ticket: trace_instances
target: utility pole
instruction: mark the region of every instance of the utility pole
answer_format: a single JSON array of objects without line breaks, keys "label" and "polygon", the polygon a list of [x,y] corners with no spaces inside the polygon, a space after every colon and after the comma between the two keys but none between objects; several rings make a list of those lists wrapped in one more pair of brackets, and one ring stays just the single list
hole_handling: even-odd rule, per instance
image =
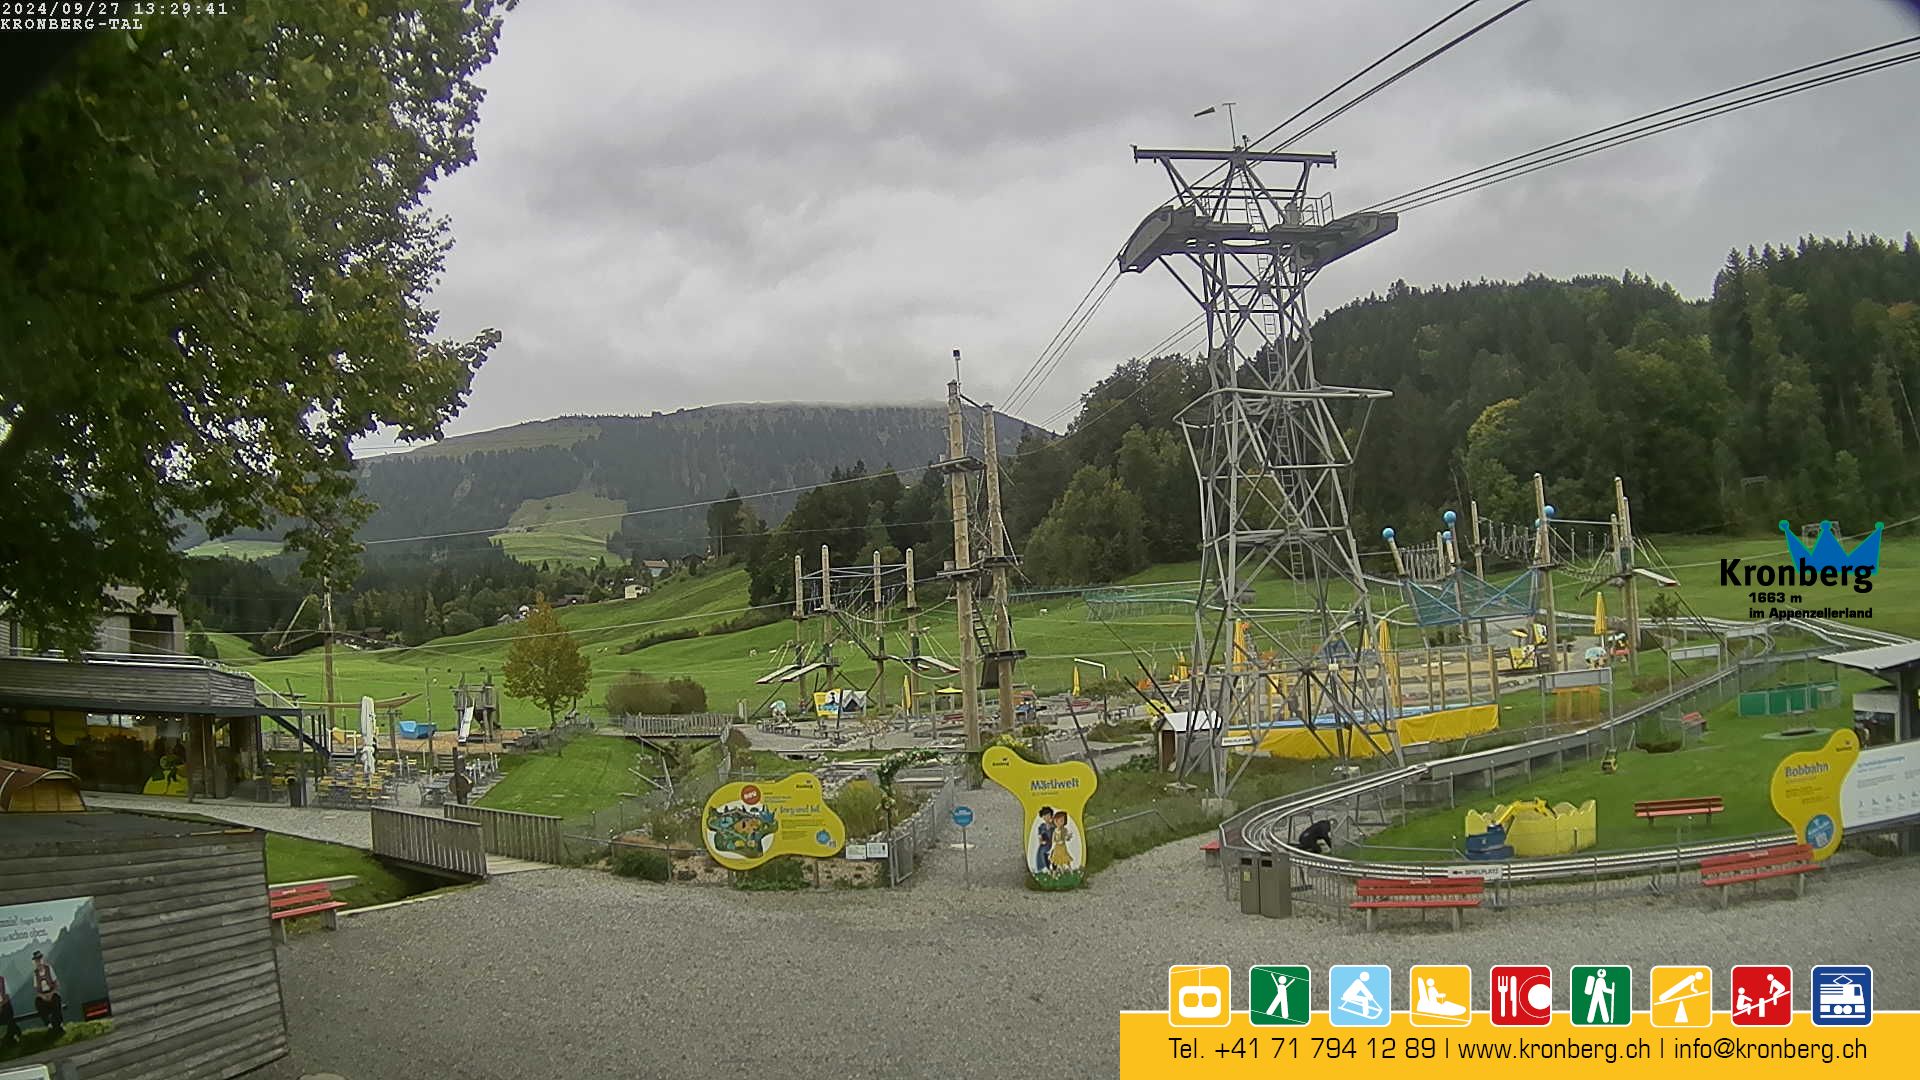
[{"label": "utility pole", "polygon": [[1553,586],[1553,555],[1551,547],[1551,509],[1545,501],[1543,474],[1535,473],[1532,478],[1536,505],[1537,528],[1535,562],[1537,571],[1542,575],[1541,595],[1544,608],[1547,645],[1546,661],[1541,668],[1543,673],[1558,670],[1558,643]]},{"label": "utility pole", "polygon": [[994,659],[999,696],[1000,731],[1012,731],[1015,727],[1016,702],[1014,684],[1014,662],[1024,654],[1014,647],[1010,609],[1009,568],[1018,561],[1008,550],[1001,508],[1000,472],[995,413],[991,406],[982,406],[985,447],[987,516],[985,525],[988,535],[992,601],[995,616],[993,626]]},{"label": "utility pole", "polygon": [[327,704],[325,710],[329,731],[329,746],[335,719],[334,707],[332,703],[336,701],[333,651],[335,626],[332,593],[329,581],[323,581],[325,632],[323,642],[323,678]]},{"label": "utility pole", "polygon": [[1616,510],[1619,526],[1619,546],[1616,553],[1617,571],[1624,576],[1624,594],[1627,626],[1629,670],[1630,676],[1637,676],[1640,640],[1639,614],[1637,596],[1637,575],[1634,571],[1634,544],[1629,503],[1624,491],[1624,480],[1616,475],[1614,482]]},{"label": "utility pole", "polygon": [[873,614],[872,619],[875,637],[876,669],[873,698],[868,704],[867,717],[872,718],[883,708],[886,694],[885,667],[886,650],[885,643],[885,626],[882,607],[881,561],[880,553],[876,548],[872,556],[872,592]]},{"label": "utility pole", "polygon": [[906,711],[909,716],[916,706],[919,691],[917,661],[920,656],[920,644],[918,618],[919,609],[916,598],[915,567],[913,548],[908,548],[905,553],[905,609],[907,621],[908,648],[906,668]]},{"label": "utility pole", "polygon": [[966,752],[976,756],[981,749],[980,730],[980,659],[975,633],[975,594],[977,569],[972,565],[967,474],[985,467],[979,460],[967,455],[959,378],[960,352],[954,349],[955,379],[948,383],[947,415],[948,441],[947,459],[934,466],[945,475],[953,524],[953,566],[941,574],[953,581],[957,614],[956,619],[961,656],[960,675]]}]

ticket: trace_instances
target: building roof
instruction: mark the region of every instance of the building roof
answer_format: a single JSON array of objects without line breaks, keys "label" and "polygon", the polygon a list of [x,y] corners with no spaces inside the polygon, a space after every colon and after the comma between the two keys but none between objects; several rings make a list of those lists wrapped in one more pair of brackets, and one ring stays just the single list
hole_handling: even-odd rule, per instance
[{"label": "building roof", "polygon": [[1901,670],[1920,666],[1920,641],[1914,641],[1831,654],[1821,657],[1825,661],[1865,671],[1878,673]]},{"label": "building roof", "polygon": [[1210,711],[1182,711],[1164,713],[1155,720],[1156,728],[1182,733],[1198,730],[1210,731],[1217,726],[1217,715]]}]

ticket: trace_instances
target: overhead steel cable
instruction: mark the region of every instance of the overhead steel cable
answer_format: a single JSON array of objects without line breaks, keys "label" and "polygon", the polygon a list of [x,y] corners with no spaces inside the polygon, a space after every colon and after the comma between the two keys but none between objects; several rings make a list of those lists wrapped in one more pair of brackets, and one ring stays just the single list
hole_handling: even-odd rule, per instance
[{"label": "overhead steel cable", "polygon": [[[1365,91],[1307,127],[1276,144],[1275,150],[1283,150],[1316,131],[1345,113],[1489,27],[1533,1],[1516,0],[1512,4],[1454,37]],[[1254,142],[1256,146],[1268,137],[1264,135]]]},{"label": "overhead steel cable", "polygon": [[1026,371],[1009,392],[1006,399],[1010,403],[1018,396],[1040,368],[1087,305],[1089,300],[1114,271],[1114,263],[1110,259],[1102,265],[1100,274],[1095,278],[1079,301]]},{"label": "overhead steel cable", "polygon": [[[1368,211],[1404,212],[1506,179],[1732,111],[1910,61],[1916,54],[1908,53],[1822,74],[1780,87],[1771,85],[1864,57],[1920,42],[1920,34],[1786,71],[1624,120],[1419,187],[1366,207]],[[1760,92],[1727,101],[1718,100],[1755,90]]]}]

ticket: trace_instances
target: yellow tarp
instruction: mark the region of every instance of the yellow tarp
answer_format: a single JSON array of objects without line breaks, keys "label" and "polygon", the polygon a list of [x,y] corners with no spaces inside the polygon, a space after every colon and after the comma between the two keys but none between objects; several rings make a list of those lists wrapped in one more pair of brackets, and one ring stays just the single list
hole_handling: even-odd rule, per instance
[{"label": "yellow tarp", "polygon": [[[1443,710],[1408,717],[1396,722],[1402,744],[1457,740],[1498,728],[1498,706],[1487,704]],[[1296,760],[1313,760],[1332,756],[1338,748],[1334,730],[1325,727],[1316,734],[1300,727],[1266,732],[1258,744],[1258,750],[1272,756]],[[1391,749],[1384,737],[1375,732],[1371,737],[1357,729],[1350,729],[1346,739],[1348,756],[1369,757],[1390,753]]]}]

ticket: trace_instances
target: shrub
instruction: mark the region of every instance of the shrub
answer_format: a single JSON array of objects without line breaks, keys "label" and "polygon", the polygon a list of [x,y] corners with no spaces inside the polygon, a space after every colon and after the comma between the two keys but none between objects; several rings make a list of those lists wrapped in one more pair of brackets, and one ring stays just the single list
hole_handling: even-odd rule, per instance
[{"label": "shrub", "polygon": [[643,826],[649,835],[658,843],[669,846],[692,843],[696,838],[696,819],[685,809],[663,808],[652,811],[643,820]]},{"label": "shrub", "polygon": [[621,876],[656,882],[665,882],[669,879],[670,865],[665,855],[657,851],[629,846],[616,846],[611,863],[613,872]]},{"label": "shrub", "polygon": [[774,860],[750,870],[735,872],[733,886],[746,891],[790,891],[808,888],[810,884],[805,868],[798,857],[788,857]]},{"label": "shrub", "polygon": [[854,780],[846,783],[827,803],[845,823],[849,837],[867,837],[879,832],[885,827],[883,811],[883,792],[877,785],[865,780]]},{"label": "shrub", "polygon": [[703,685],[683,676],[664,681],[642,672],[635,671],[622,675],[606,692],[603,705],[610,716],[681,714],[706,711],[707,697]]}]

